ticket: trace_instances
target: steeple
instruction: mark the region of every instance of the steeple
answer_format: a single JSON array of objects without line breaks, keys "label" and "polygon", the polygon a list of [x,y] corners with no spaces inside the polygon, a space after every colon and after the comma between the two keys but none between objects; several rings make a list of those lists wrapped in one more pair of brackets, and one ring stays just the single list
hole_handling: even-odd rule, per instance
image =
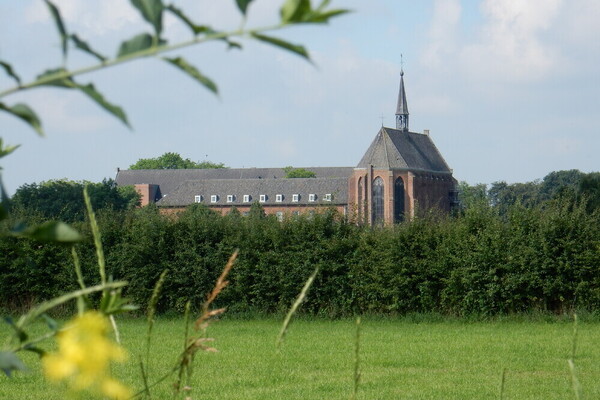
[{"label": "steeple", "polygon": [[406,97],[403,77],[404,75],[403,68],[401,65],[400,80],[400,86],[399,90],[397,106],[396,115],[396,129],[404,131],[409,131],[409,115]]}]

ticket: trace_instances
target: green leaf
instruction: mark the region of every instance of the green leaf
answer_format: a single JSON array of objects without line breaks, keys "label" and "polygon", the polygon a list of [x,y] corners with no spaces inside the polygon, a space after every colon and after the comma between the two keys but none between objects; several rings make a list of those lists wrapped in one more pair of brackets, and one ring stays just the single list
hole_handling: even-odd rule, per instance
[{"label": "green leaf", "polygon": [[183,11],[179,9],[172,4],[169,5],[164,8],[171,12],[177,17],[192,30],[192,32],[196,35],[203,33],[214,32],[211,28],[205,25],[198,25],[193,22],[190,18],[185,15]]},{"label": "green leaf", "polygon": [[53,221],[49,221],[42,224],[24,229],[13,230],[13,234],[16,236],[24,237],[43,242],[49,242],[71,244],[82,240],[82,236],[75,230],[63,222]]},{"label": "green leaf", "polygon": [[342,9],[332,10],[326,12],[318,13],[320,12],[310,13],[307,18],[304,22],[309,23],[326,23],[333,17],[341,15],[350,12],[349,10]]},{"label": "green leaf", "polygon": [[37,354],[40,358],[46,355],[46,351],[32,344],[28,344],[23,347],[23,350],[32,352]]},{"label": "green leaf", "polygon": [[92,83],[85,85],[77,85],[77,88],[87,95],[99,105],[114,116],[123,122],[126,126],[130,127],[127,117],[125,113],[121,107],[115,105],[110,103],[97,91]]},{"label": "green leaf", "polygon": [[331,0],[323,0],[317,9],[312,10],[310,0],[287,0],[281,8],[281,22],[285,24],[294,23],[327,23],[330,18],[344,14],[349,12],[349,10],[339,9],[325,11],[325,9],[329,4]]},{"label": "green leaf", "polygon": [[248,6],[253,0],[236,0],[238,7],[242,13],[242,14],[246,15]]},{"label": "green leaf", "polygon": [[321,12],[328,6],[331,1],[332,0],[322,0],[321,4],[317,7],[316,11],[319,12]]},{"label": "green leaf", "polygon": [[95,57],[103,63],[106,59],[107,58],[100,54],[95,51],[84,41],[80,39],[77,35],[73,34],[70,37],[70,38],[75,46],[79,49]]},{"label": "green leaf", "polygon": [[37,115],[30,107],[25,104],[21,103],[15,105],[11,107],[4,104],[0,102],[0,109],[9,113],[24,121],[30,125],[40,136],[44,135],[41,124],[41,122]]},{"label": "green leaf", "polygon": [[227,38],[223,39],[228,43],[228,49],[234,48],[238,49],[242,49],[242,47],[240,43],[232,41]]},{"label": "green leaf", "polygon": [[173,58],[169,58],[165,57],[163,59],[180,69],[199,82],[212,92],[218,95],[218,89],[215,83],[210,79],[204,75],[194,66],[190,64],[184,59],[181,57]]},{"label": "green leaf", "polygon": [[[108,102],[96,89],[92,83],[84,85],[76,83],[71,77],[59,77],[59,78],[40,84],[43,85],[55,86],[70,89],[77,89],[81,91],[103,108],[120,120],[127,126],[130,127],[127,117],[122,108]],[[49,70],[38,76],[38,80],[52,78],[53,75],[58,75],[67,71],[65,69],[59,68],[61,69]]]},{"label": "green leaf", "polygon": [[252,37],[253,37],[259,40],[287,50],[303,57],[310,61],[309,55],[304,47],[300,45],[296,45],[288,42],[281,39],[256,33],[252,33]]},{"label": "green leaf", "polygon": [[26,366],[23,363],[13,352],[0,351],[0,369],[10,378],[12,371],[17,370],[23,371],[27,370]]},{"label": "green leaf", "polygon": [[280,12],[281,18],[281,22],[285,24],[290,23],[298,22],[302,22],[305,15],[311,11],[310,0],[287,0],[282,6]]},{"label": "green leaf", "polygon": [[3,140],[4,139],[0,138],[0,158],[10,154],[17,149],[21,145],[10,146],[6,146],[6,148],[3,144]]},{"label": "green leaf", "polygon": [[58,331],[59,327],[57,322],[46,314],[42,314],[41,316],[44,321],[45,321],[47,326],[50,330],[55,332]]},{"label": "green leaf", "polygon": [[152,47],[154,43],[153,38],[150,34],[146,33],[141,33],[130,39],[121,43],[117,56],[117,57],[121,57],[140,51],[145,50]]},{"label": "green leaf", "polygon": [[157,39],[159,37],[162,31],[162,17],[163,11],[165,7],[161,0],[131,0],[132,5],[139,10],[143,18],[153,26],[155,30]]},{"label": "green leaf", "polygon": [[29,337],[27,333],[21,328],[17,326],[11,317],[4,317],[4,321],[10,326],[14,329],[17,338],[18,338],[21,343],[26,341]]},{"label": "green leaf", "polygon": [[[48,81],[41,84],[41,86],[53,86],[67,88],[76,88],[76,84],[71,77],[65,77],[63,74],[69,71],[63,68],[54,69],[48,70],[37,76],[37,80],[48,79]],[[55,75],[58,77],[55,79],[51,79]]]},{"label": "green leaf", "polygon": [[45,0],[46,3],[54,20],[61,38],[61,42],[63,55],[66,59],[67,54],[68,46],[67,48],[68,40],[68,35],[59,10],[55,5],[48,0]]},{"label": "green leaf", "polygon": [[11,65],[5,62],[0,60],[0,65],[5,71],[5,72],[15,80],[19,86],[21,85],[21,81],[19,76],[15,73]]}]

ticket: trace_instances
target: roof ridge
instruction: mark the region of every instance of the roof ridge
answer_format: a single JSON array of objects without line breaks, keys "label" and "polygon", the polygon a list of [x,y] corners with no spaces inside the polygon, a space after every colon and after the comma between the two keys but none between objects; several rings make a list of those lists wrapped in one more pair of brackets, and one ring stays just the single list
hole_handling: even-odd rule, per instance
[{"label": "roof ridge", "polygon": [[388,133],[386,129],[384,127],[383,131],[385,132],[384,144],[384,148],[385,160],[388,168],[391,167],[389,160],[388,151],[388,142],[391,140]]}]

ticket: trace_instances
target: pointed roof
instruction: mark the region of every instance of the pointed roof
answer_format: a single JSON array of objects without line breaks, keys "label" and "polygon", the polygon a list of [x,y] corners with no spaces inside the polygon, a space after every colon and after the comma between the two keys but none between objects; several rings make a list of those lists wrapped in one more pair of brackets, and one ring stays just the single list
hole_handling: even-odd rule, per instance
[{"label": "pointed roof", "polygon": [[382,127],[359,163],[356,168],[368,168],[372,165],[376,169],[404,169],[448,173],[452,172],[435,145],[428,135],[400,130],[384,127]]},{"label": "pointed roof", "polygon": [[408,109],[406,96],[404,82],[403,78],[404,72],[401,70],[400,88],[399,89],[398,99],[397,106],[396,115],[408,115],[409,113]]}]

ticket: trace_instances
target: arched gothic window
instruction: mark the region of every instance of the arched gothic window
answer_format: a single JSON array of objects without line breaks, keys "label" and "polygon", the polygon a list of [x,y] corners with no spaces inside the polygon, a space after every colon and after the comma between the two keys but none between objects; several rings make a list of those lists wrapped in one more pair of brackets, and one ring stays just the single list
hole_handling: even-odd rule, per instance
[{"label": "arched gothic window", "polygon": [[380,177],[378,177],[373,180],[372,189],[372,219],[373,225],[379,225],[383,224],[384,220],[384,180]]},{"label": "arched gothic window", "polygon": [[357,208],[358,218],[359,223],[363,223],[364,221],[364,202],[363,189],[364,191],[363,185],[363,181],[362,177],[359,177],[358,182],[358,190],[357,188],[358,193],[357,200],[358,200],[357,204]]},{"label": "arched gothic window", "polygon": [[405,194],[404,183],[401,177],[398,177],[395,182],[394,187],[394,222],[397,223],[404,221],[405,205]]}]

